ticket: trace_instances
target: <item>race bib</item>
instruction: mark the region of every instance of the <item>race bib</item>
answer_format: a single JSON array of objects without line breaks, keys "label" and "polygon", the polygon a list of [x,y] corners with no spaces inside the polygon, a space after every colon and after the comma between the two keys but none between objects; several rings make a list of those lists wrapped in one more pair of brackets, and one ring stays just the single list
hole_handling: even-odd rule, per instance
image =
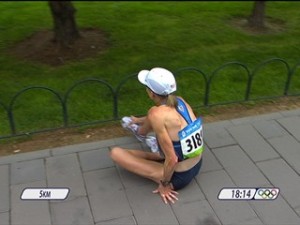
[{"label": "race bib", "polygon": [[201,154],[204,148],[203,147],[203,135],[202,122],[200,118],[198,118],[198,119],[188,125],[178,133],[179,135],[182,151],[184,159],[188,158],[192,158],[197,156]]}]

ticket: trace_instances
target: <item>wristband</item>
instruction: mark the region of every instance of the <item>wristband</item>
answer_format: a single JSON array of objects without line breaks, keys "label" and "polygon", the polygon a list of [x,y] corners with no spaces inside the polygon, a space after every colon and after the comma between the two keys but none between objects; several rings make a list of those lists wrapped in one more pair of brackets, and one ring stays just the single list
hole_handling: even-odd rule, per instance
[{"label": "wristband", "polygon": [[162,185],[162,186],[166,187],[167,186],[171,183],[170,181],[166,181],[160,180],[160,181]]}]

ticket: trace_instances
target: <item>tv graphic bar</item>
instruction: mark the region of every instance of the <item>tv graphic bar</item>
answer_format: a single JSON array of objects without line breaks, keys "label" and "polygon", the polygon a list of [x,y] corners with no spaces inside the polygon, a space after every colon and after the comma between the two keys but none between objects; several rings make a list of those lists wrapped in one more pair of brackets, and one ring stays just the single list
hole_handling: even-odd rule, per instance
[{"label": "tv graphic bar", "polygon": [[70,189],[68,188],[25,188],[22,193],[20,198],[22,199],[20,200],[64,200],[67,198],[70,191]]},{"label": "tv graphic bar", "polygon": [[256,187],[252,188],[238,187],[234,187],[230,188],[222,188],[219,193],[218,195],[218,199],[221,200],[275,200],[278,196],[280,191],[279,188],[273,187]]}]

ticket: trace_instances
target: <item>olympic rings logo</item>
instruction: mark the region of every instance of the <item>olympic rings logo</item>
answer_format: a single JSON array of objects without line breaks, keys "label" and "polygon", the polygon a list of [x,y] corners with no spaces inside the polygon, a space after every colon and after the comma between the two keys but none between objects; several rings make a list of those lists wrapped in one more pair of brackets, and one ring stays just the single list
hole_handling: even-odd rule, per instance
[{"label": "olympic rings logo", "polygon": [[262,189],[262,188],[258,190],[257,193],[258,195],[264,199],[275,199],[277,196],[279,192],[279,190],[277,189]]}]

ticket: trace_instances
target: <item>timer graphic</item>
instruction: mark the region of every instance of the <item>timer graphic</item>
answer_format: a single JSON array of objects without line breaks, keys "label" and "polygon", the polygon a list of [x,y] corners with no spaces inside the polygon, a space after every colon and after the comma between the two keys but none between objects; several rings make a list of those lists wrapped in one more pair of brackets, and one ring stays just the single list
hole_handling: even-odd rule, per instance
[{"label": "timer graphic", "polygon": [[279,192],[279,188],[271,187],[242,188],[236,187],[232,187],[234,188],[225,188],[221,189],[218,195],[218,199],[221,200],[275,200],[278,196]]}]

